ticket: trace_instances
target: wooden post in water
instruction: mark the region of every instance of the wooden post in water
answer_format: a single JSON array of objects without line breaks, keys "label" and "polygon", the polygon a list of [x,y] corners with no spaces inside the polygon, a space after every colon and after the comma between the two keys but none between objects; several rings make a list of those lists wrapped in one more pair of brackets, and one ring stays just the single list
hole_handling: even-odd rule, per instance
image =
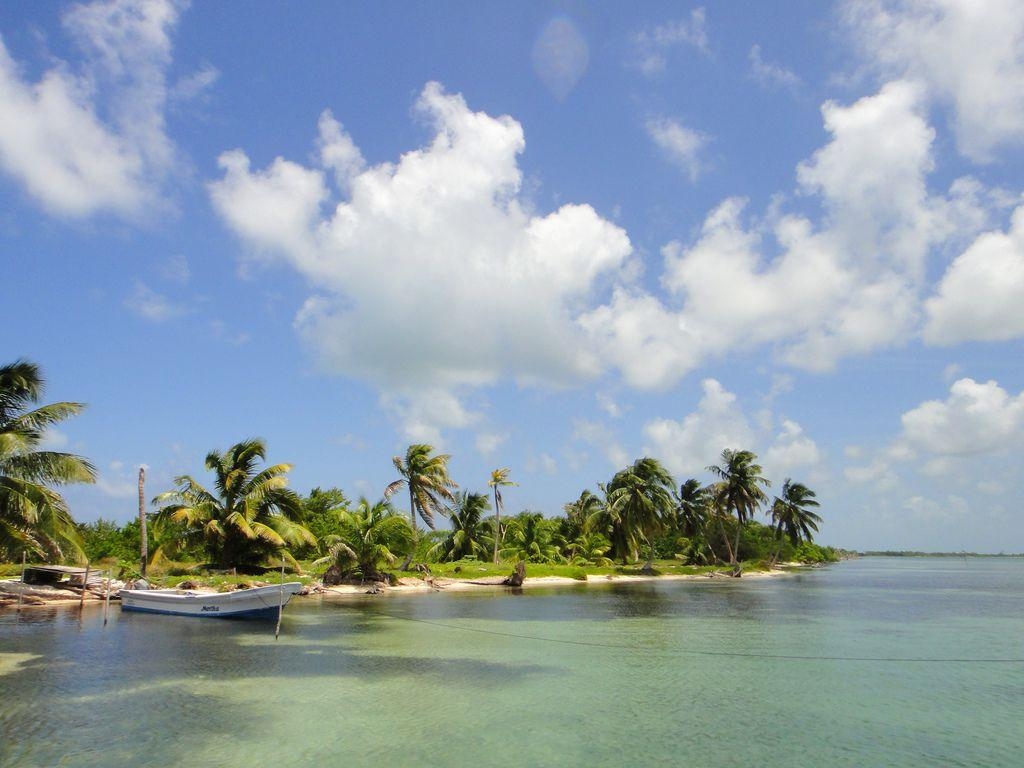
[{"label": "wooden post in water", "polygon": [[285,560],[282,556],[279,597],[279,610],[278,619],[275,631],[275,640],[279,638],[280,629],[283,611],[283,604],[284,600],[283,595]]},{"label": "wooden post in water", "polygon": [[110,592],[110,571],[108,570],[106,576],[104,602],[103,623],[105,627],[108,621]]},{"label": "wooden post in water", "polygon": [[145,509],[144,484],[145,482],[145,468],[140,465],[138,480],[138,497],[140,532],[140,575],[145,578],[148,558],[148,547],[147,524]]},{"label": "wooden post in water", "polygon": [[86,569],[82,589],[80,601],[80,609],[84,608],[85,596],[88,584],[90,572],[90,565],[87,561]]}]

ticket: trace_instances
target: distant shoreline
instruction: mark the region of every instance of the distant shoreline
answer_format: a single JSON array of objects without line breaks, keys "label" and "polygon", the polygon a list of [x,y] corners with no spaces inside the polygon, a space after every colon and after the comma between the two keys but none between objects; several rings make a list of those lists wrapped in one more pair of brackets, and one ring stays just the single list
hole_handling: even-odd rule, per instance
[{"label": "distant shoreline", "polygon": [[1024,553],[988,553],[966,552],[932,552],[910,551],[862,551],[857,554],[862,557],[939,557],[960,558],[964,557],[985,558],[1020,558],[1024,557]]}]

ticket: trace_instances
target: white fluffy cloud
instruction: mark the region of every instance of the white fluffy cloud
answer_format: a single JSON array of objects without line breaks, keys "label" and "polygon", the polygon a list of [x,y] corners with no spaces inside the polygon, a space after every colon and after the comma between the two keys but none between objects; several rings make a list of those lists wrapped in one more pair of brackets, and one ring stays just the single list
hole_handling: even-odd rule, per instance
[{"label": "white fluffy cloud", "polygon": [[948,398],[943,401],[934,400],[923,403],[902,416],[903,438],[909,446],[921,453],[939,456],[966,456],[999,453],[1024,444],[1024,391],[1013,397],[994,381],[981,383],[969,378],[963,378],[952,384]]},{"label": "white fluffy cloud", "polygon": [[1021,144],[1024,139],[1024,13],[1018,0],[847,0],[843,14],[868,62],[886,77],[911,78],[924,82],[932,96],[951,107],[958,144],[964,154],[977,161],[990,161],[999,147]]},{"label": "white fluffy cloud", "polygon": [[812,471],[820,465],[822,457],[815,441],[805,434],[801,425],[790,419],[782,419],[778,432],[773,434],[775,419],[770,412],[763,412],[753,425],[735,395],[714,378],[702,381],[703,395],[694,411],[677,421],[663,418],[651,420],[644,426],[643,433],[647,442],[643,453],[659,458],[672,473],[679,477],[702,475],[707,466],[719,463],[723,449],[752,450],[759,454],[767,476],[780,480],[798,470]]},{"label": "white fluffy cloud", "polygon": [[[264,258],[283,259],[320,288],[299,311],[295,324],[327,369],[369,379],[387,391],[407,391],[411,386],[447,388],[488,384],[507,374],[523,381],[564,382],[595,374],[601,365],[575,320],[593,301],[596,287],[623,266],[632,249],[625,232],[599,216],[589,205],[566,205],[547,215],[533,215],[520,195],[522,176],[516,160],[526,143],[516,120],[470,111],[461,96],[446,94],[438,83],[429,83],[419,99],[418,109],[436,131],[428,146],[404,154],[397,163],[365,167],[354,143],[328,114],[320,120],[321,167],[307,167],[278,157],[266,170],[253,170],[241,149],[222,154],[223,178],[210,184],[212,203],[230,227]],[[335,172],[334,189],[327,170]]]},{"label": "white fluffy cloud", "polygon": [[926,302],[928,321],[924,331],[924,339],[931,344],[947,345],[967,341],[1001,341],[1024,336],[1024,205],[1015,212],[1008,232],[988,232],[981,235],[951,264],[938,287],[936,295]]},{"label": "white fluffy cloud", "polygon": [[646,123],[647,133],[670,161],[684,171],[692,182],[696,180],[704,166],[702,153],[709,141],[707,136],[670,118],[653,118]]},{"label": "white fluffy cloud", "polygon": [[702,382],[703,396],[695,410],[679,421],[668,419],[655,419],[646,424],[643,431],[647,446],[643,453],[658,457],[672,473],[679,476],[700,474],[708,466],[716,462],[724,449],[749,449],[754,441],[754,433],[734,394],[726,390],[717,380],[707,379]]},{"label": "white fluffy cloud", "polygon": [[827,370],[844,356],[862,354],[904,342],[917,332],[926,259],[933,246],[986,218],[978,210],[976,186],[960,180],[946,197],[929,195],[925,180],[933,165],[931,150],[934,134],[923,117],[920,89],[908,82],[895,82],[847,107],[829,102],[821,110],[832,140],[796,169],[801,193],[819,200],[824,211],[820,224],[800,215],[785,215],[749,225],[743,219],[745,200],[728,198],[707,216],[696,241],[688,246],[673,240],[662,249],[665,264],[662,280],[670,301],[624,286],[615,292],[611,302],[586,314],[581,321],[632,385],[640,387],[666,387],[699,365],[706,357],[737,348],[771,343],[788,364],[812,370]]},{"label": "white fluffy cloud", "polygon": [[171,59],[170,33],[178,18],[178,4],[168,0],[103,0],[86,5],[72,5],[63,17],[64,26],[85,55],[78,70],[60,61],[35,82],[27,82],[0,39],[0,158],[0,168],[20,182],[29,194],[53,214],[82,218],[102,211],[134,217],[150,211],[160,200],[160,187],[174,162],[174,147],[165,132],[164,110],[167,99],[166,71]]}]

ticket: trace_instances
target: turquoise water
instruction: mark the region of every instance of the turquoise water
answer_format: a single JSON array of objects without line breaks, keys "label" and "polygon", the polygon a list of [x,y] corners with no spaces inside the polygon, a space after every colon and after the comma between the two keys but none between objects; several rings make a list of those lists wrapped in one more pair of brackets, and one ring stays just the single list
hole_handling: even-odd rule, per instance
[{"label": "turquoise water", "polygon": [[789,577],[555,588],[511,594],[502,591],[360,598],[356,601],[296,600],[288,607],[279,641],[267,625],[113,613],[105,628],[100,611],[53,610],[22,615],[0,614],[0,766],[389,766],[669,766],[1015,766],[1024,764],[1024,559],[863,559]]}]

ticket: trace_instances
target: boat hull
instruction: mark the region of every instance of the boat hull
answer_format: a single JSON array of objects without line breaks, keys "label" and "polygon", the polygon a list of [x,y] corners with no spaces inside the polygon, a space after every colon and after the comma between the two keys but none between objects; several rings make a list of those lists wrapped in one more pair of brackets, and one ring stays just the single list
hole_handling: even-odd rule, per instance
[{"label": "boat hull", "polygon": [[282,585],[261,587],[224,593],[206,593],[177,590],[120,590],[122,611],[206,618],[275,619],[279,612],[302,587],[297,581]]}]

